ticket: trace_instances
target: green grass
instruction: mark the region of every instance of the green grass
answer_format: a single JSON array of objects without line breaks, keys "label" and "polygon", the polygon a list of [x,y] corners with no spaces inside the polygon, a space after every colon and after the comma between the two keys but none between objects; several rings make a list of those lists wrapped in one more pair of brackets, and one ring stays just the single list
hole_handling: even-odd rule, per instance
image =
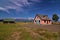
[{"label": "green grass", "polygon": [[15,24],[0,24],[0,40],[2,40],[6,37],[10,35],[12,32],[16,30],[16,28]]},{"label": "green grass", "polygon": [[[43,29],[37,28],[29,28],[24,26],[24,25],[29,24],[31,23],[22,23],[10,24],[2,24],[1,22],[0,27],[0,40],[7,40],[7,39],[11,40],[15,40],[15,38],[10,35],[15,35],[16,39],[18,37],[16,35],[18,34],[16,34],[17,33],[21,32],[18,36],[19,36],[19,40],[51,40],[49,39],[57,40],[58,34],[58,32],[55,33],[51,32],[48,31]],[[16,32],[16,33],[15,33],[13,32]],[[44,31],[46,32],[43,32]]]}]

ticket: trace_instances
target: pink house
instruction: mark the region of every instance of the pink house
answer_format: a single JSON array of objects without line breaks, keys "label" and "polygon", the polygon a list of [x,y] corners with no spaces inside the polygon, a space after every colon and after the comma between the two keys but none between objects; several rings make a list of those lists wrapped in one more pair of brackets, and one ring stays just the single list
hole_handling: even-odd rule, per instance
[{"label": "pink house", "polygon": [[34,19],[34,23],[37,24],[44,24],[42,25],[47,24],[52,24],[52,22],[50,18],[49,19],[47,15],[43,15],[37,14]]}]

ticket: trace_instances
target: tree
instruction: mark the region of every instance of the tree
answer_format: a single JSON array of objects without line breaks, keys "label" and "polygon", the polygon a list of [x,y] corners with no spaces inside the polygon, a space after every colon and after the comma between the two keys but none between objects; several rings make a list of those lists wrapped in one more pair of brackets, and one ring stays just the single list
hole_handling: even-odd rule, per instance
[{"label": "tree", "polygon": [[53,14],[52,19],[53,21],[57,22],[59,18],[57,14]]}]

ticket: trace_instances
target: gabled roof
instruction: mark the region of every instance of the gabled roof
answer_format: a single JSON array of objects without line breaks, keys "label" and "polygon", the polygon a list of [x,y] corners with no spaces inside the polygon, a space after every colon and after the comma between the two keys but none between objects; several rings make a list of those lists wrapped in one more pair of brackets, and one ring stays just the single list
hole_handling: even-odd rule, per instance
[{"label": "gabled roof", "polygon": [[8,18],[6,19],[2,19],[5,21],[14,21],[16,20],[9,18],[11,19]]},{"label": "gabled roof", "polygon": [[[35,16],[38,16],[40,19],[45,20],[50,20],[52,19],[48,18],[48,15],[44,15],[38,14]],[[43,17],[47,16],[46,17],[46,18]]]}]

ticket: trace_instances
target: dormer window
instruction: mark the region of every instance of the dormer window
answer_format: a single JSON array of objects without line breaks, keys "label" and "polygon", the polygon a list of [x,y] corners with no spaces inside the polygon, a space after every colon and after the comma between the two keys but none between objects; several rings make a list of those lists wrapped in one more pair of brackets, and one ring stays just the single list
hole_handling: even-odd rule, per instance
[{"label": "dormer window", "polygon": [[49,17],[46,15],[42,16],[45,17]]},{"label": "dormer window", "polygon": [[38,15],[37,18],[39,18]]}]

